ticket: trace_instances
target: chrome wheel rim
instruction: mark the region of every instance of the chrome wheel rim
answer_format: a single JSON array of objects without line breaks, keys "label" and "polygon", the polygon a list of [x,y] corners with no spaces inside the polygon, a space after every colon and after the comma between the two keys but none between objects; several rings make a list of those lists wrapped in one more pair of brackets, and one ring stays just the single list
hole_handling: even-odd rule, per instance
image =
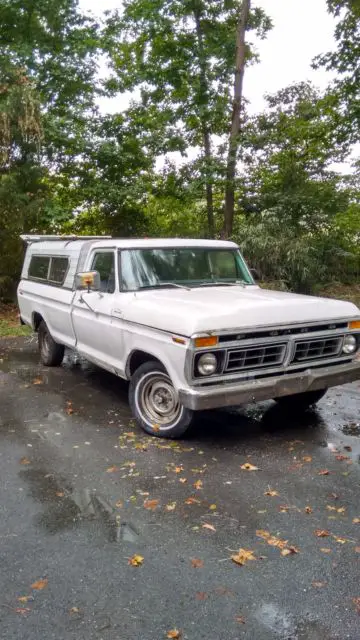
[{"label": "chrome wheel rim", "polygon": [[48,333],[46,331],[42,336],[42,344],[41,346],[43,354],[46,358],[49,355],[50,351],[50,343],[49,341],[50,337]]},{"label": "chrome wheel rim", "polygon": [[163,429],[168,428],[178,422],[183,409],[179,401],[175,390],[170,379],[165,373],[159,372],[151,372],[143,377],[138,386],[137,401],[138,409],[143,419],[153,427],[156,425]]}]

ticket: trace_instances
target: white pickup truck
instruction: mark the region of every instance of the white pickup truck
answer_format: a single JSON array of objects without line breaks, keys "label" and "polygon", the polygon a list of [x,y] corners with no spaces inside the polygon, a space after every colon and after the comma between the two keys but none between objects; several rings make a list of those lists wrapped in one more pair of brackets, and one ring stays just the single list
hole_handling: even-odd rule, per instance
[{"label": "white pickup truck", "polygon": [[21,236],[28,244],[18,291],[21,321],[37,331],[41,360],[45,366],[61,365],[65,347],[75,349],[93,363],[129,381],[129,403],[138,423],[147,433],[163,437],[179,437],[188,429],[196,411],[244,404],[273,398],[296,412],[317,402],[329,387],[360,379],[360,361],[356,358],[360,347],[360,310],[349,302],[265,290],[256,285],[237,245],[231,242],[206,240],[166,239],[158,240],[87,237]]}]

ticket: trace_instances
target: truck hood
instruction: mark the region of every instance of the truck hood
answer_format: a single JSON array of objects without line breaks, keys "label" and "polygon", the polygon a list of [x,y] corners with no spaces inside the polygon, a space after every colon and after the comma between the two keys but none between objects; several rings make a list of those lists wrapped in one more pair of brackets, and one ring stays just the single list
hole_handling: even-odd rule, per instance
[{"label": "truck hood", "polygon": [[188,336],[201,332],[217,332],[223,330],[240,329],[322,321],[329,321],[360,317],[360,311],[353,303],[343,301],[262,289],[257,286],[235,286],[231,287],[219,287],[195,288],[190,290],[172,289],[154,290],[137,293],[123,311],[122,317],[127,320],[173,333]]}]

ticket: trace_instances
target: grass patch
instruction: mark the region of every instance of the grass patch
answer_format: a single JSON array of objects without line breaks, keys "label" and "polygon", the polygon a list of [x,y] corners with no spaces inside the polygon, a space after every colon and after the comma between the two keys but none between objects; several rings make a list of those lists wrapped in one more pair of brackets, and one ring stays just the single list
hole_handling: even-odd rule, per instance
[{"label": "grass patch", "polygon": [[18,315],[18,310],[16,307],[8,305],[0,305],[0,337],[16,337],[27,336],[31,335],[32,331],[28,326],[20,325],[20,321]]}]

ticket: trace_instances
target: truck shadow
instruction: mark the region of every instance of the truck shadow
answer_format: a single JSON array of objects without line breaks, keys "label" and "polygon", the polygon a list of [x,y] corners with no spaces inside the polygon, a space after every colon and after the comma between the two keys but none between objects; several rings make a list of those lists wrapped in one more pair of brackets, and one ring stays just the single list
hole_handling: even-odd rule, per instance
[{"label": "truck shadow", "polygon": [[290,438],[313,439],[315,435],[317,440],[325,437],[328,425],[316,409],[310,409],[302,414],[292,415],[287,412],[276,404],[262,404],[229,410],[220,410],[200,413],[188,437],[204,440],[212,439],[231,441],[257,438],[267,435],[273,438]]}]

